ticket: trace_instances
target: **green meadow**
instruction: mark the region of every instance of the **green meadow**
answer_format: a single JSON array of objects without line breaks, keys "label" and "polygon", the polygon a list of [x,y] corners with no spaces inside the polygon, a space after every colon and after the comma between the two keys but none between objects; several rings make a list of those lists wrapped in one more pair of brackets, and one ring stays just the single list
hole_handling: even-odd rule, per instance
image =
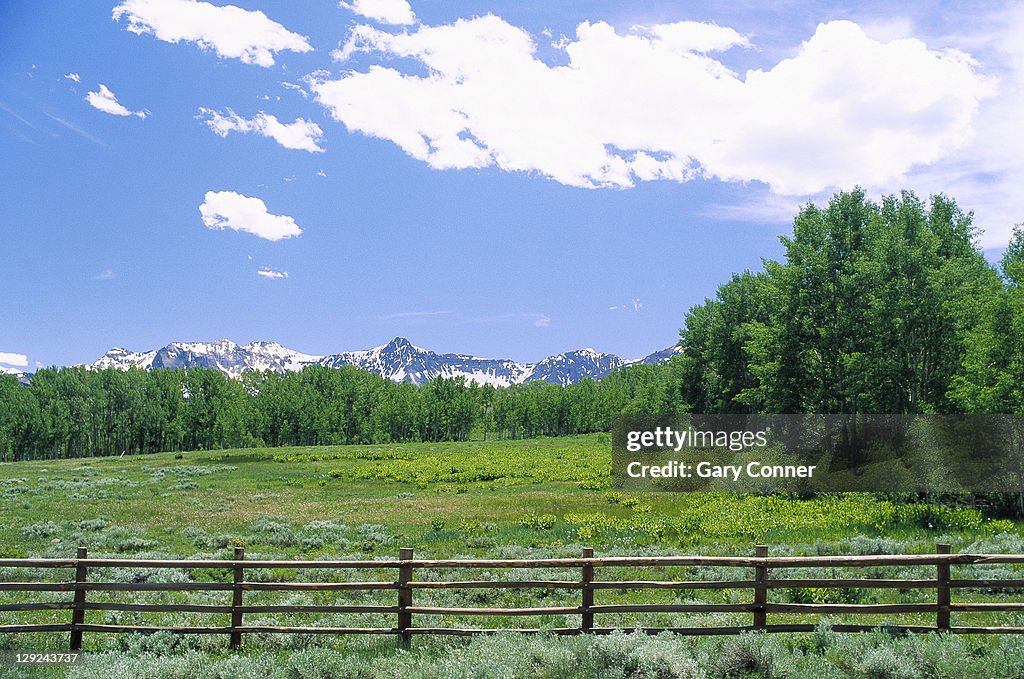
[{"label": "green meadow", "polygon": [[567,554],[571,547],[592,546],[600,555],[644,548],[705,554],[752,554],[755,543],[770,544],[774,553],[842,553],[871,542],[913,552],[931,551],[940,539],[961,550],[988,536],[1017,533],[1019,525],[968,506],[943,505],[863,494],[840,494],[803,499],[780,495],[684,494],[666,493],[626,494],[611,489],[609,435],[510,441],[247,449],[0,464],[0,493],[5,509],[0,535],[0,553],[8,557],[73,555],[78,545],[96,552],[130,555],[157,552],[185,556],[243,545],[249,552],[308,558],[337,555],[395,556],[398,547],[413,546],[422,557],[489,556],[497,549],[535,549]]},{"label": "green meadow", "polygon": [[[850,494],[806,498],[778,495],[623,493],[611,488],[608,434],[513,441],[243,449],[0,464],[0,554],[4,557],[68,557],[84,545],[92,556],[226,558],[240,545],[249,559],[395,558],[400,547],[413,547],[418,557],[518,558],[578,556],[582,547],[592,547],[597,555],[752,554],[756,544],[767,544],[772,555],[926,553],[945,541],[956,551],[1017,552],[1024,550],[1023,526],[968,505],[925,503],[916,498]],[[607,613],[597,623],[627,630],[610,637],[573,639],[505,634],[492,638],[414,638],[411,651],[398,650],[393,638],[339,638],[308,635],[246,635],[242,653],[228,652],[223,635],[195,637],[85,634],[90,663],[67,671],[67,676],[545,676],[948,676],[974,670],[981,676],[1018,676],[999,673],[1024,657],[1024,644],[1015,637],[832,633],[829,624],[854,621],[837,615],[823,621],[817,633],[691,639],[627,634],[632,627],[749,624],[749,614]],[[416,605],[455,607],[577,606],[578,590],[480,590],[416,590]],[[771,592],[771,600],[801,603],[927,603],[934,591],[801,588]],[[599,590],[596,603],[744,602],[751,598],[750,590],[695,591]],[[251,592],[245,603],[289,604],[328,603],[393,604],[394,592],[330,593]],[[751,573],[740,568],[598,569],[602,579],[746,579]],[[416,626],[562,627],[578,625],[577,617],[493,618],[423,615],[413,620]],[[392,615],[249,614],[246,624],[393,626]],[[226,615],[89,611],[87,621],[108,624],[226,624]],[[90,577],[114,581],[228,580],[228,571],[97,569]],[[789,577],[934,577],[934,567],[851,569],[794,569]],[[135,593],[132,602],[225,604],[224,592]],[[21,634],[0,638],[0,649],[60,649],[67,643],[66,634]],[[479,579],[579,579],[574,569],[479,570]],[[1014,566],[955,567],[953,577],[1024,578]],[[1020,613],[983,613],[953,623],[1024,626]],[[0,613],[2,621],[65,622],[69,611]],[[933,614],[894,614],[858,618],[885,624],[934,624]],[[303,578],[391,579],[393,572],[302,572]],[[1020,591],[962,591],[956,600],[994,601],[1020,598]],[[5,603],[62,599],[61,593],[2,594]],[[292,580],[298,571],[251,570],[247,580]],[[2,579],[46,579],[52,572],[0,569]],[[127,601],[125,593],[90,593],[90,601]],[[465,580],[466,572],[438,570],[422,577]],[[779,615],[770,622],[808,621],[797,615]]]}]

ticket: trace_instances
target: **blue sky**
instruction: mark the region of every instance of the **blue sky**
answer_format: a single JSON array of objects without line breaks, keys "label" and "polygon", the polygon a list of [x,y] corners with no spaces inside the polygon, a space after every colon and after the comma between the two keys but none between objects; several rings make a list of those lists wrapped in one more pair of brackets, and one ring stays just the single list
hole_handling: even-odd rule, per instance
[{"label": "blue sky", "polygon": [[310,354],[374,347],[399,334],[431,349],[530,361],[584,345],[634,358],[674,343],[685,312],[738,270],[760,268],[761,257],[778,257],[796,207],[858,184],[877,196],[904,188],[947,193],[975,212],[983,246],[996,253],[1024,212],[1016,193],[1024,178],[1020,122],[1024,117],[1024,12],[1017,3],[884,3],[472,2],[369,0],[334,2],[129,0],[103,3],[5,3],[0,6],[0,183],[3,321],[0,325],[0,365],[21,368],[92,361],[113,345],[144,351],[174,340],[272,340]]}]

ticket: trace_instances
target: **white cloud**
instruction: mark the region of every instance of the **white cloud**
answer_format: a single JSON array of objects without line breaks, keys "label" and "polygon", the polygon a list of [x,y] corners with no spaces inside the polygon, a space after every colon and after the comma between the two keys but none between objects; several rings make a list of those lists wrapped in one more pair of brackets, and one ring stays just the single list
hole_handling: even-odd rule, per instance
[{"label": "white cloud", "polygon": [[80,82],[80,77],[78,73],[71,72],[63,76],[64,79],[68,79],[78,83]]},{"label": "white cloud", "polygon": [[97,92],[88,92],[86,98],[87,102],[93,107],[101,111],[112,115],[123,116],[136,116],[142,119],[147,117],[147,111],[133,111],[121,104],[111,90],[101,83]]},{"label": "white cloud", "polygon": [[113,9],[112,18],[116,21],[125,16],[128,21],[127,30],[137,34],[150,33],[160,40],[172,43],[183,41],[195,43],[205,49],[212,49],[221,57],[239,59],[245,63],[268,67],[274,65],[274,54],[283,51],[308,52],[313,50],[306,37],[290,31],[280,24],[270,19],[261,11],[248,11],[233,5],[218,6],[195,0],[125,0]]},{"label": "white cloud", "polygon": [[256,271],[259,276],[270,279],[288,279],[288,272],[274,270],[268,267],[264,267]]},{"label": "white cloud", "polygon": [[[745,222],[779,224],[792,224],[794,217],[806,202],[793,196],[778,196],[766,190],[751,191],[746,195],[726,203],[711,203],[699,214],[713,219]],[[827,202],[830,197],[826,194],[820,194],[813,197],[813,202]]]},{"label": "white cloud", "polygon": [[[381,63],[333,78],[319,72],[308,80],[313,94],[348,129],[394,142],[410,155],[436,168],[497,167],[506,171],[535,172],[571,186],[624,188],[655,179],[686,181],[702,177],[735,182],[764,182],[778,195],[802,195],[854,185],[880,186],[903,180],[913,168],[938,161],[972,139],[980,103],[993,92],[993,81],[978,74],[973,61],[962,52],[934,50],[915,38],[880,43],[848,20],[821,24],[793,55],[768,69],[736,74],[708,53],[751,46],[747,38],[730,28],[693,21],[633,28],[622,35],[605,22],[579,24],[574,39],[559,43],[567,65],[550,66],[536,57],[533,36],[498,17],[489,15],[442,26],[421,26],[411,32],[392,33],[364,25],[355,27],[335,58],[343,61],[355,53],[366,53]],[[394,57],[415,59],[427,74],[395,65]]]},{"label": "white cloud", "polygon": [[92,279],[98,281],[102,281],[113,280],[116,276],[115,272],[111,269],[107,269],[92,277]]},{"label": "white cloud", "polygon": [[44,114],[54,121],[79,135],[84,138],[100,146],[106,146],[104,142],[79,126],[69,121],[57,116],[44,112]]},{"label": "white cloud", "polygon": [[[674,23],[649,26],[637,25],[631,26],[631,33],[656,40],[661,47],[684,54],[693,53],[705,53],[727,50],[736,46],[747,48],[753,47],[748,39],[733,29],[702,22],[682,21]],[[566,38],[562,46],[570,44]]]},{"label": "white cloud", "polygon": [[298,93],[304,98],[308,98],[309,94],[302,86],[291,82],[284,81],[280,83],[283,88],[294,91]]},{"label": "white cloud", "polygon": [[0,363],[6,364],[11,366],[26,367],[28,364],[28,360],[27,355],[7,352],[0,352]]},{"label": "white cloud", "polygon": [[908,185],[922,195],[941,192],[956,199],[960,206],[975,213],[974,224],[984,230],[979,242],[984,247],[1002,247],[1008,242],[1013,224],[1024,222],[1024,209],[1020,197],[1020,188],[1024,183],[1024,140],[1019,131],[1024,116],[1024,42],[1020,39],[1024,26],[1024,5],[1010,3],[1005,10],[987,15],[970,14],[970,21],[963,22],[964,34],[954,36],[949,40],[983,56],[987,71],[994,72],[999,78],[998,94],[980,109],[975,126],[977,134],[970,143],[955,150],[941,162],[915,169],[908,178]]},{"label": "white cloud", "polygon": [[242,118],[229,108],[224,113],[201,107],[199,118],[204,118],[205,124],[219,136],[225,137],[232,131],[257,134],[274,139],[282,146],[289,149],[304,150],[311,152],[322,152],[323,148],[319,146],[323,133],[320,127],[311,121],[299,118],[292,123],[282,123],[274,116],[260,111],[251,119]]},{"label": "white cloud", "polygon": [[352,2],[339,2],[340,6],[357,14],[381,23],[397,25],[407,25],[415,23],[416,18],[407,0],[352,0]]},{"label": "white cloud", "polygon": [[199,207],[204,225],[211,230],[228,229],[251,233],[261,238],[273,241],[299,236],[302,232],[292,217],[288,216],[270,214],[263,200],[246,196],[230,191],[208,191],[205,195],[205,201]]},{"label": "white cloud", "polygon": [[630,311],[639,312],[643,305],[639,298],[632,298],[628,304],[614,305],[609,307],[609,311]]},{"label": "white cloud", "polygon": [[913,21],[907,17],[889,15],[882,17],[874,17],[868,20],[858,22],[861,27],[867,35],[876,40],[884,42],[914,37],[915,30]]}]

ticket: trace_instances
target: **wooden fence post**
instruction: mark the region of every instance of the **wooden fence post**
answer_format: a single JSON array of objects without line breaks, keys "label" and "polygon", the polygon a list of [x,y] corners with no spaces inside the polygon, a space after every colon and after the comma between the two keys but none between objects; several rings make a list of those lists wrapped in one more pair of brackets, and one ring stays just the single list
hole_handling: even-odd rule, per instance
[{"label": "wooden fence post", "polygon": [[[80,651],[82,644],[83,632],[79,627],[84,624],[86,590],[83,588],[87,580],[87,566],[77,563],[75,573],[75,590],[73,599],[72,622],[72,628],[70,638],[70,651]],[[87,547],[78,547],[75,559],[81,560],[87,558]]]},{"label": "wooden fence post", "polygon": [[[593,629],[594,623],[594,615],[591,609],[594,604],[594,591],[591,585],[594,578],[594,568],[591,562],[582,566],[582,576],[581,580],[582,588],[582,605],[581,628],[581,632],[589,632]],[[581,553],[582,558],[589,559],[593,557],[593,548],[582,548]]]},{"label": "wooden fence post", "polygon": [[[398,605],[399,609],[398,616],[398,622],[399,644],[401,648],[409,648],[411,635],[409,629],[412,625],[412,615],[407,609],[413,605],[412,590],[407,584],[413,579],[413,570],[411,566],[403,564],[399,566],[398,581]],[[414,552],[413,548],[400,548],[399,559],[404,562],[412,560]]]},{"label": "wooden fence post", "polygon": [[[755,574],[754,603],[756,607],[753,614],[753,624],[754,628],[764,630],[767,625],[767,615],[766,611],[767,597],[767,588],[766,584],[768,577],[768,569],[766,565],[759,565],[755,567]],[[755,548],[755,556],[761,558],[766,558],[768,555],[768,547],[765,545],[757,545]]]},{"label": "wooden fence post", "polygon": [[243,604],[243,590],[241,586],[244,580],[244,567],[240,562],[244,560],[244,547],[236,546],[234,552],[233,580],[230,647],[233,651],[240,649],[242,633],[237,629],[242,626],[243,614],[240,608]]},{"label": "wooden fence post", "polygon": [[[950,619],[950,606],[951,602],[950,587],[950,564],[946,562],[937,565],[937,626],[938,631],[949,631],[951,626]],[[948,544],[937,544],[937,554],[951,554],[951,546]]]}]

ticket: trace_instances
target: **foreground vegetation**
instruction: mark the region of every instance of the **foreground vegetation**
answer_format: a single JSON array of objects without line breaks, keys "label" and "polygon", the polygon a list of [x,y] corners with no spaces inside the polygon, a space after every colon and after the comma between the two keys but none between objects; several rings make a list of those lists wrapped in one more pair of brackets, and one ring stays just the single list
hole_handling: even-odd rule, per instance
[{"label": "foreground vegetation", "polygon": [[[576,556],[584,545],[600,554],[752,554],[755,543],[769,543],[771,554],[931,553],[939,540],[959,551],[1022,552],[1024,541],[1019,523],[988,517],[981,508],[854,494],[810,498],[713,494],[622,494],[609,487],[608,434],[516,441],[235,450],[16,463],[0,466],[0,554],[8,557],[73,555],[76,546],[88,546],[91,556],[226,558],[235,545],[245,545],[247,558],[394,558],[399,547],[412,546],[421,557],[517,557]],[[393,639],[366,640],[280,635],[247,635],[241,655],[227,652],[225,638],[85,634],[91,664],[70,671],[69,676],[99,677],[570,676],[648,677],[697,676],[951,676],[972,670],[979,676],[1013,676],[1024,646],[1013,638],[894,637],[884,632],[846,637],[830,632],[827,621],[816,634],[701,640],[626,636],[588,639],[498,637],[493,639],[414,639],[412,651],[397,651]],[[416,599],[425,605],[518,607],[576,605],[579,592],[556,590],[420,590]],[[916,590],[794,590],[772,592],[773,600],[801,602],[922,603],[933,595]],[[749,600],[750,591],[603,591],[599,603],[739,602]],[[599,624],[629,628],[640,626],[749,624],[749,615],[713,614],[603,614]],[[222,615],[89,612],[88,620],[114,624],[226,624]],[[751,575],[743,569],[620,569],[600,577],[631,579],[741,579]],[[253,624],[393,625],[390,616],[251,615]],[[225,580],[229,573],[95,569],[94,578],[125,581]],[[528,622],[524,619],[421,615],[416,624],[514,627]],[[337,603],[339,594],[256,593],[248,603]],[[136,594],[132,600],[223,604],[223,592]],[[480,571],[479,578],[576,579],[577,571],[546,569],[537,571]],[[8,635],[0,644],[9,648],[61,648],[65,635]],[[1024,577],[1010,566],[959,567],[954,577]],[[934,568],[872,569],[871,577],[934,577]],[[868,617],[877,623],[934,624],[933,615],[902,614]],[[1020,614],[996,613],[973,616],[971,624],[1023,625]],[[0,619],[65,620],[67,611],[0,614]],[[345,593],[345,601],[390,604],[394,593]],[[578,624],[574,616],[546,616],[528,623],[549,627]],[[58,600],[64,594],[3,595],[3,602]],[[1006,592],[958,592],[963,600],[999,600]],[[252,571],[248,579],[294,579],[294,572]],[[121,593],[95,593],[94,600],[127,600]],[[436,571],[431,578],[463,579],[453,571]],[[853,572],[833,569],[824,575],[838,577]],[[2,579],[16,579],[14,570],[3,569]],[[798,617],[778,615],[775,622],[796,621]]]},{"label": "foreground vegetation", "polygon": [[[66,676],[87,679],[383,679],[392,677],[435,679],[692,679],[757,677],[796,679],[911,679],[924,676],[944,679],[1018,677],[1024,674],[1024,637],[989,638],[922,635],[897,638],[883,632],[854,635],[837,634],[824,624],[813,634],[780,636],[750,634],[731,638],[685,638],[619,633],[604,637],[557,638],[508,634],[464,640],[419,639],[410,651],[399,651],[388,641],[349,640],[328,648],[309,638],[261,639],[258,649],[237,654],[225,653],[205,639],[173,637],[167,634],[123,637],[119,649],[93,655],[85,666],[68,671],[40,671],[32,676]],[[26,675],[0,668],[0,678],[20,678]]]}]

